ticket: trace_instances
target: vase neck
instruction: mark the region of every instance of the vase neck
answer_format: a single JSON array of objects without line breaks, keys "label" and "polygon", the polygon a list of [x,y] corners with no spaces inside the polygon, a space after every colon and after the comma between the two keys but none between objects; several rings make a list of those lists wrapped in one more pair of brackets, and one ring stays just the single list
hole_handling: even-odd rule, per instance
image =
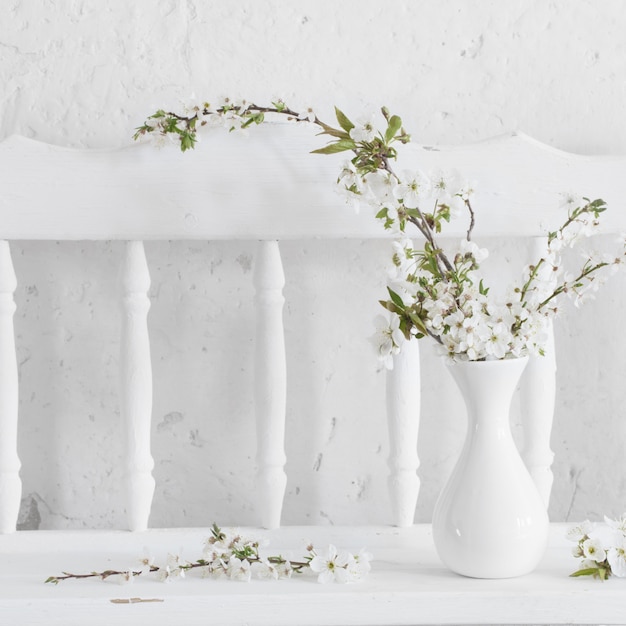
[{"label": "vase neck", "polygon": [[527,358],[477,362],[469,361],[449,363],[449,368],[457,385],[462,393],[466,404],[470,426],[482,427],[493,426],[500,428],[509,428],[509,411],[513,395],[527,362]]}]

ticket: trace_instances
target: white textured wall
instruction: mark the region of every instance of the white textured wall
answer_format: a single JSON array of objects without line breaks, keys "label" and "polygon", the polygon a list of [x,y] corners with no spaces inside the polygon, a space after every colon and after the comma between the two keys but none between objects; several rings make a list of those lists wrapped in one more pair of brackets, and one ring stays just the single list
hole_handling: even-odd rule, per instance
[{"label": "white textured wall", "polygon": [[[626,3],[616,0],[499,1],[425,0],[309,0],[305,1],[127,0],[4,0],[0,25],[0,139],[14,132],[61,145],[100,148],[127,145],[134,128],[157,107],[174,105],[191,97],[244,96],[264,103],[278,94],[297,105],[310,103],[328,119],[334,104],[353,114],[385,104],[401,115],[418,143],[463,143],[518,129],[561,149],[590,154],[626,152]],[[121,243],[13,243],[18,279],[16,328],[20,366],[20,451],[24,489],[23,528],[101,527],[123,525],[117,373],[118,314],[116,277],[121,257]],[[155,380],[153,439],[157,484],[152,525],[252,524],[251,495],[255,451],[251,393],[253,244],[159,242],[146,245],[153,280],[150,322]],[[387,523],[387,440],[383,400],[384,379],[366,344],[382,287],[386,245],[375,242],[327,243],[285,243],[283,251],[287,280],[285,313],[289,374],[285,523]],[[558,405],[553,438],[556,460],[551,518],[561,520],[620,513],[625,507],[626,398],[623,317],[626,281],[623,277],[583,312],[562,320],[557,330],[559,352]],[[429,521],[435,497],[460,446],[464,425],[460,400],[441,364],[425,349],[425,383],[420,443],[422,490],[416,520]],[[520,248],[498,245],[499,254],[512,263]]]}]

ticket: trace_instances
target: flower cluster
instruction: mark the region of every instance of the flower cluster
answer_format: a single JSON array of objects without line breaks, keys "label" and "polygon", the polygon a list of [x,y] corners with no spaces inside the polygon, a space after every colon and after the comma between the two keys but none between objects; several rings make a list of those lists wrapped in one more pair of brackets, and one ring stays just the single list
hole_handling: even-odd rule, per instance
[{"label": "flower cluster", "polygon": [[302,560],[293,560],[280,556],[262,556],[259,551],[260,545],[258,541],[247,538],[236,532],[225,532],[215,524],[211,529],[211,536],[206,540],[202,557],[194,561],[186,561],[178,555],[170,554],[163,566],[155,565],[153,556],[146,556],[140,560],[136,567],[120,570],[107,570],[85,574],[74,574],[66,572],[59,576],[51,576],[44,582],[56,584],[63,580],[74,579],[99,578],[103,580],[113,577],[123,583],[129,583],[139,576],[153,574],[160,580],[166,582],[185,577],[188,572],[195,570],[208,577],[245,581],[250,581],[253,576],[259,579],[274,580],[291,578],[292,574],[301,574],[309,570],[317,575],[318,582],[323,583],[333,582],[344,583],[356,582],[364,578],[370,570],[371,554],[362,549],[356,555],[343,550],[339,551],[332,544],[324,551],[318,553],[312,545],[307,546],[306,554]]},{"label": "flower cluster", "polygon": [[387,366],[392,366],[391,358],[407,338],[430,336],[440,344],[443,351],[453,357],[471,360],[499,359],[542,354],[548,335],[548,323],[558,313],[557,299],[568,295],[578,307],[596,292],[610,274],[616,271],[625,259],[623,251],[616,255],[597,258],[589,253],[576,273],[566,272],[563,261],[563,253],[577,244],[582,237],[592,235],[597,228],[599,215],[606,209],[603,200],[581,199],[580,204],[569,206],[565,223],[557,230],[548,234],[545,253],[537,262],[524,268],[521,283],[512,285],[501,301],[493,299],[477,271],[489,252],[468,239],[462,240],[450,256],[449,266],[440,267],[432,249],[427,246],[425,250],[415,249],[411,240],[405,237],[395,241],[388,290],[390,299],[381,304],[395,315],[389,321],[382,317],[378,321],[378,334],[374,342]]},{"label": "flower cluster", "polygon": [[[351,159],[342,166],[337,180],[338,188],[355,208],[365,205],[395,237],[387,298],[380,303],[392,315],[376,319],[377,331],[373,339],[379,358],[390,368],[404,341],[414,338],[430,337],[439,345],[443,353],[457,359],[472,360],[501,359],[543,353],[550,321],[559,310],[557,304],[562,297],[571,297],[577,306],[593,295],[608,274],[625,261],[624,247],[615,255],[599,258],[584,253],[582,265],[572,273],[565,270],[563,253],[597,231],[600,214],[606,210],[605,201],[567,195],[564,200],[564,221],[559,229],[546,233],[546,250],[535,263],[524,268],[520,282],[511,286],[501,301],[493,298],[479,273],[480,265],[488,256],[488,251],[477,246],[471,239],[476,219],[472,204],[474,184],[461,178],[458,173],[410,171],[395,172],[390,163],[398,157],[397,146],[411,141],[399,117],[382,108],[384,127],[377,131],[373,115],[352,121],[339,109],[335,109],[338,128],[320,120],[310,107],[300,114],[278,99],[266,108],[247,102],[224,99],[215,106],[205,103],[188,107],[183,115],[160,110],[146,120],[135,134],[135,139],[151,133],[177,139],[183,151],[195,146],[198,128],[208,124],[235,130],[262,123],[267,114],[282,115],[296,122],[310,122],[321,128],[321,133],[332,138],[326,146],[313,151],[318,154],[351,153]],[[466,237],[452,251],[446,251],[437,239],[445,224],[464,213],[469,217]],[[414,247],[412,237],[421,236],[421,248]]]},{"label": "flower cluster", "polygon": [[596,524],[586,521],[581,524],[570,529],[567,534],[567,538],[577,544],[572,551],[574,557],[581,559],[578,570],[570,576],[591,576],[604,580],[612,575],[619,577],[626,577],[626,512],[621,517],[616,520],[605,517],[605,524]]}]

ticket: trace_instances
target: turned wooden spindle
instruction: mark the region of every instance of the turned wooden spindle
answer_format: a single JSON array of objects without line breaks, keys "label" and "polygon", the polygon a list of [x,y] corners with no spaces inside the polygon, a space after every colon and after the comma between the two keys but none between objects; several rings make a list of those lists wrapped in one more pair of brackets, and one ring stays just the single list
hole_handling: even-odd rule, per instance
[{"label": "turned wooden spindle", "polygon": [[[550,440],[554,415],[556,391],[556,358],[553,326],[551,321],[544,356],[531,357],[521,380],[521,408],[524,443],[522,457],[547,508],[549,503],[553,480],[553,474],[551,467],[555,455],[550,446]],[[533,238],[530,252],[535,261],[545,254],[548,239],[541,237]]]},{"label": "turned wooden spindle", "polygon": [[155,486],[155,481],[152,475],[154,463],[150,450],[150,435],[152,404],[152,374],[147,319],[150,303],[147,293],[150,286],[150,278],[142,241],[129,241],[126,245],[122,279],[123,292],[120,365],[121,369],[121,413],[125,431],[126,499],[128,527],[132,532],[147,529]]},{"label": "turned wooden spindle", "polygon": [[415,511],[420,487],[420,480],[417,474],[419,463],[417,448],[420,414],[421,385],[420,378],[420,359],[418,341],[413,340],[405,342],[400,353],[393,357],[394,367],[387,373],[386,396],[390,448],[388,462],[390,472],[388,483],[391,502],[392,524],[401,527],[411,526],[414,522]]},{"label": "turned wooden spindle", "polygon": [[18,374],[13,322],[13,317],[16,307],[13,296],[17,283],[11,257],[8,241],[0,241],[0,533],[10,533],[15,531],[20,505],[22,488],[19,472],[21,466],[17,451],[18,407]]},{"label": "turned wooden spindle", "polygon": [[274,241],[261,241],[258,246],[254,276],[256,311],[255,378],[254,390],[257,433],[257,501],[261,525],[266,528],[279,528],[287,479],[284,469],[286,458],[284,449],[286,396],[286,367],[284,334],[282,314],[284,299],[282,292],[285,281],[278,243]]}]

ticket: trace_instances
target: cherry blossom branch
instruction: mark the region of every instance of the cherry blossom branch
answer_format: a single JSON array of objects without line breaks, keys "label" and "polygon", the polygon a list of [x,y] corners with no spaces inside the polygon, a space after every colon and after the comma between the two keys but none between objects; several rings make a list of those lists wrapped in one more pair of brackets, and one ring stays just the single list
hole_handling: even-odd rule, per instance
[{"label": "cherry blossom branch", "polygon": [[465,199],[465,204],[469,211],[470,217],[470,221],[466,236],[466,240],[469,241],[471,240],[471,235],[475,225],[475,214],[469,199]]},{"label": "cherry blossom branch", "polygon": [[[348,153],[352,157],[340,172],[337,183],[351,201],[368,204],[386,229],[394,229],[401,241],[407,240],[406,225],[414,227],[424,240],[423,250],[407,255],[412,262],[395,264],[389,279],[389,299],[379,301],[393,316],[381,323],[376,338],[379,356],[388,368],[393,366],[393,357],[404,340],[428,336],[441,345],[450,356],[471,360],[498,359],[543,353],[542,339],[546,325],[555,312],[554,301],[563,294],[573,294],[582,299],[582,288],[595,279],[595,275],[613,262],[592,262],[590,257],[574,279],[557,284],[562,260],[556,255],[562,246],[572,247],[582,237],[592,234],[605,205],[602,199],[568,198],[568,214],[560,229],[547,233],[548,247],[547,254],[526,270],[522,287],[512,286],[503,303],[494,302],[476,271],[489,253],[471,241],[477,218],[471,201],[472,187],[460,182],[455,175],[431,179],[418,171],[399,176],[392,165],[398,156],[397,145],[411,142],[399,117],[381,108],[387,126],[377,130],[372,119],[359,119],[354,122],[335,107],[337,126],[326,124],[310,108],[300,113],[278,99],[269,106],[227,100],[212,108],[208,103],[188,109],[187,116],[158,110],[135,132],[135,139],[150,133],[177,138],[183,151],[194,147],[197,130],[211,119],[232,130],[262,123],[266,115],[278,114],[295,121],[309,121],[321,129],[320,135],[331,137],[326,145],[311,152],[318,154]],[[468,229],[453,258],[438,244],[437,236],[453,214],[468,212]],[[423,209],[430,198],[435,199],[432,214]],[[615,259],[615,265],[625,263],[624,255]]]},{"label": "cherry blossom branch", "polygon": [[[111,569],[100,572],[92,572],[88,574],[75,574],[67,572],[63,572],[61,576],[51,576],[46,579],[44,583],[49,583],[58,584],[61,580],[76,579],[100,578],[104,580],[112,576],[132,577],[136,577],[145,573],[144,570],[109,570]],[[161,568],[154,566],[150,566],[149,573],[158,572]]]},{"label": "cherry blossom branch", "polygon": [[92,572],[84,574],[65,572],[61,575],[48,577],[45,582],[57,585],[63,580],[99,578],[105,580],[113,576],[119,576],[122,582],[131,582],[136,577],[150,573],[157,574],[162,581],[183,578],[188,571],[198,569],[215,576],[224,576],[236,580],[250,580],[253,572],[260,578],[278,579],[291,577],[292,573],[302,573],[309,570],[317,574],[319,582],[355,582],[366,576],[370,569],[371,555],[362,549],[357,555],[343,551],[339,551],[332,545],[324,552],[319,553],[309,544],[304,560],[294,561],[279,555],[264,557],[259,554],[259,542],[248,539],[236,533],[227,533],[214,524],[211,529],[211,535],[206,542],[203,557],[192,562],[182,560],[179,556],[170,554],[165,565],[161,566],[154,565],[150,557],[143,558],[140,562],[142,567],[125,570],[108,569],[101,572]]},{"label": "cherry blossom branch", "polygon": [[598,264],[586,266],[577,277],[569,281],[563,283],[556,288],[550,296],[543,300],[537,307],[538,311],[542,309],[557,296],[570,290],[575,291],[584,285],[580,281],[585,279],[592,280],[589,277],[600,269],[609,265],[609,262],[599,262]]}]

